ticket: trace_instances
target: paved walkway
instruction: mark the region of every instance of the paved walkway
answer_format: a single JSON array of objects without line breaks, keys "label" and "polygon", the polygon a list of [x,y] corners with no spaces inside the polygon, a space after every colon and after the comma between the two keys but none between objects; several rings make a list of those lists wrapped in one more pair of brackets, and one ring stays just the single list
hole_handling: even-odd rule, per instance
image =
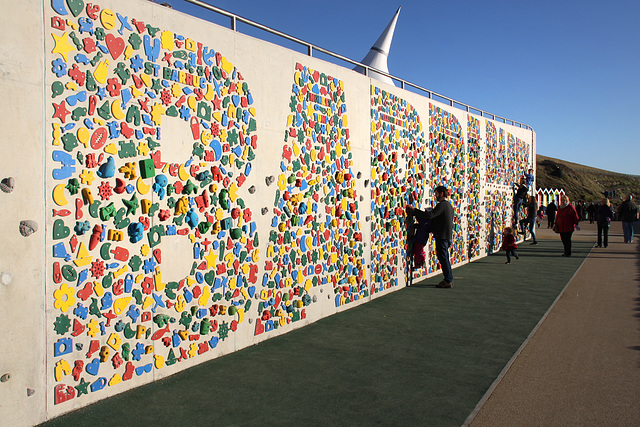
[{"label": "paved walkway", "polygon": [[[594,248],[535,331],[491,388],[467,421],[472,426],[640,426],[640,343],[638,330],[640,325],[640,254],[638,250],[638,235],[632,244],[623,244],[620,222],[612,224],[609,248]],[[574,240],[595,240],[596,226],[582,223],[582,231],[574,233]],[[553,238],[548,229],[540,229],[538,238]]]}]

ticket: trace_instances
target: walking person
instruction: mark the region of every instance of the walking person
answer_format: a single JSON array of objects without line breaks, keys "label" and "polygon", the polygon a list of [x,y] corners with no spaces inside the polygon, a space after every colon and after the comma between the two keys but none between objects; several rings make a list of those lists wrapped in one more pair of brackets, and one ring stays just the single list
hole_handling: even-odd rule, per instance
[{"label": "walking person", "polygon": [[589,218],[590,224],[593,224],[597,219],[596,217],[597,211],[600,205],[596,205],[593,201],[587,208],[588,220]]},{"label": "walking person", "polygon": [[603,198],[600,204],[597,209],[596,214],[597,227],[598,231],[597,243],[596,247],[600,247],[604,246],[605,249],[608,245],[608,234],[610,226],[611,221],[613,218],[613,210],[610,203],[609,199]]},{"label": "walking person", "polygon": [[548,221],[548,228],[553,228],[555,223],[557,208],[557,206],[553,200],[547,205],[546,212],[546,213]]},{"label": "walking person", "polygon": [[536,222],[537,228],[540,228],[542,221],[542,220],[544,216],[545,208],[544,206],[541,206],[538,208]]},{"label": "walking person", "polygon": [[514,256],[518,261],[519,257],[515,250],[518,248],[515,238],[513,234],[513,229],[510,227],[505,227],[503,234],[503,239],[501,249],[505,251],[507,260],[506,264],[511,264],[511,256]]},{"label": "walking person", "polygon": [[563,194],[560,199],[561,203],[557,213],[556,222],[554,226],[554,230],[558,230],[563,244],[564,250],[563,256],[570,257],[572,248],[571,239],[573,233],[579,221],[579,218],[575,208],[570,202],[569,197]]},{"label": "walking person", "polygon": [[622,224],[623,233],[624,237],[624,243],[632,243],[633,239],[634,226],[634,222],[638,219],[638,209],[637,205],[633,201],[633,197],[630,193],[621,204],[618,208],[618,216]]},{"label": "walking person", "polygon": [[454,284],[453,281],[453,275],[450,260],[449,249],[452,244],[453,230],[453,220],[454,210],[451,204],[448,200],[449,194],[449,190],[444,186],[437,186],[434,191],[435,197],[438,203],[432,210],[426,212],[409,205],[406,208],[408,215],[414,215],[419,221],[423,222],[427,220],[431,220],[431,231],[435,240],[436,251],[436,255],[441,266],[443,275],[443,280],[435,286],[441,288],[452,288]]}]

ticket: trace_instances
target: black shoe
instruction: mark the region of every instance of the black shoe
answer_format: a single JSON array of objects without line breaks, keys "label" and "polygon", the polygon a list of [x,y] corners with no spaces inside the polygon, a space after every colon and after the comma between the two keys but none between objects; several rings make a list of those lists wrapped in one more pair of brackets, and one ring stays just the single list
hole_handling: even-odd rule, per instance
[{"label": "black shoe", "polygon": [[505,264],[510,264],[511,262],[510,261],[506,261]]},{"label": "black shoe", "polygon": [[441,282],[436,285],[434,285],[438,288],[453,288],[453,282],[448,282],[444,280],[441,281]]},{"label": "black shoe", "polygon": [[537,241],[533,241],[535,242],[531,242],[530,245],[537,245],[538,244]]},{"label": "black shoe", "polygon": [[515,255],[516,260],[519,260],[519,256],[517,255]]}]

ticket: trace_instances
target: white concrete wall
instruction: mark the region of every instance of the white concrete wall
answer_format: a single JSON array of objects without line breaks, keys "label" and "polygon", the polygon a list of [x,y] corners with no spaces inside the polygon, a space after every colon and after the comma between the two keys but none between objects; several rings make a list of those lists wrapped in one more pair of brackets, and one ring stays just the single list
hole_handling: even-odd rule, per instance
[{"label": "white concrete wall", "polygon": [[[433,203],[431,188],[444,182],[451,187],[457,216],[456,244],[451,253],[457,266],[488,253],[488,212],[502,225],[508,221],[511,198],[510,182],[523,159],[535,166],[535,133],[477,116],[472,127],[468,113],[397,88],[372,81],[356,72],[218,27],[146,1],[99,1],[72,12],[65,1],[29,1],[3,8],[2,22],[11,41],[0,48],[3,141],[2,178],[14,178],[14,190],[4,194],[2,229],[7,243],[0,248],[2,345],[0,396],[0,418],[9,425],[30,425],[303,326],[403,287],[406,280],[402,215],[408,183],[420,173],[417,204],[425,208]],[[227,129],[247,137],[226,140],[238,161],[231,166],[223,132],[216,137],[215,126],[223,127],[223,113],[233,114],[227,103],[237,103],[246,113]],[[195,68],[188,74],[212,73],[199,94],[177,72],[184,53],[196,53]],[[498,162],[487,144],[487,127],[491,122],[505,141],[522,141],[517,151],[507,146]],[[201,223],[212,222],[206,231],[186,224],[183,211],[173,205],[182,197]],[[195,184],[195,194],[161,194],[168,186],[153,186],[159,174],[171,185]],[[415,279],[439,273],[430,242],[426,267],[415,272]],[[220,53],[210,59],[228,74],[228,80],[197,54],[206,47]],[[22,220],[36,221],[39,230],[25,238],[18,232]],[[141,241],[130,241],[129,223],[144,224]],[[143,177],[139,161],[156,158],[151,176]],[[203,183],[202,171],[214,172],[226,169],[220,180]],[[99,217],[111,203],[120,217]],[[135,108],[148,115],[147,122],[135,123]],[[374,118],[377,107],[388,108],[388,117]],[[110,156],[115,166],[113,174],[103,174]],[[153,230],[170,232],[171,226],[181,233],[159,237]],[[211,232],[217,223],[231,225],[231,230]],[[245,85],[247,90],[222,89],[225,84]],[[502,167],[500,174],[487,179],[489,168]],[[122,183],[131,186],[123,192],[109,191]],[[207,190],[209,206],[199,209]],[[197,123],[180,115],[201,116]],[[62,159],[76,170],[62,169]],[[472,146],[480,148],[473,162]],[[68,182],[77,178],[77,191]],[[104,236],[93,232],[103,226]],[[147,202],[153,212],[142,211]]]},{"label": "white concrete wall", "polygon": [[[29,0],[9,6],[3,2],[0,24],[3,29],[3,42],[0,47],[0,121],[3,130],[1,140],[3,154],[0,158],[1,179],[12,177],[15,185],[10,193],[0,193],[2,201],[0,210],[2,219],[0,223],[3,239],[0,260],[0,269],[3,279],[0,284],[0,320],[1,328],[0,361],[0,412],[3,425],[33,424],[43,419],[46,399],[44,338],[45,334],[44,313],[44,266],[46,234],[45,220],[44,169],[43,133],[44,113],[43,98],[44,60],[42,44],[42,6],[40,1]],[[27,237],[20,234],[20,222],[27,220],[37,224],[37,231]]]}]

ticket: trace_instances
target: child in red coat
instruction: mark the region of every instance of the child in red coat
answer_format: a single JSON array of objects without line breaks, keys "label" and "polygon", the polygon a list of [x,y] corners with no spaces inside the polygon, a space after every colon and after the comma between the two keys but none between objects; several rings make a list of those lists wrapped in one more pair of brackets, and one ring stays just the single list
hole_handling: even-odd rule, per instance
[{"label": "child in red coat", "polygon": [[511,227],[505,227],[503,234],[503,239],[501,249],[506,251],[506,255],[507,259],[506,264],[511,264],[511,255],[515,256],[516,259],[520,259],[515,250],[518,248],[515,240],[515,236],[513,235],[513,231]]}]

